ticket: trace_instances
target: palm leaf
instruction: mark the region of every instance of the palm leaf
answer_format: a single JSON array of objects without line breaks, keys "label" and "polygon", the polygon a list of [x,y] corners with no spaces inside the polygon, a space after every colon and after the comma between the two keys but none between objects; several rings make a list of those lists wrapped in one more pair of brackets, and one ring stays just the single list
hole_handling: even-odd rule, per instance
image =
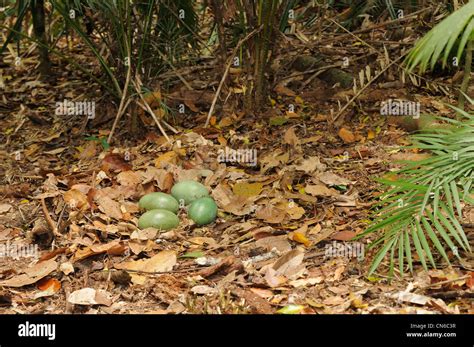
[{"label": "palm leaf", "polygon": [[474,0],[471,0],[470,2],[444,19],[423,37],[416,45],[408,55],[406,60],[409,70],[413,70],[418,65],[420,72],[425,72],[428,68],[433,69],[435,65],[442,56],[442,66],[445,67],[449,56],[456,42],[459,42],[459,44],[456,56],[459,61],[468,41],[474,39]]}]

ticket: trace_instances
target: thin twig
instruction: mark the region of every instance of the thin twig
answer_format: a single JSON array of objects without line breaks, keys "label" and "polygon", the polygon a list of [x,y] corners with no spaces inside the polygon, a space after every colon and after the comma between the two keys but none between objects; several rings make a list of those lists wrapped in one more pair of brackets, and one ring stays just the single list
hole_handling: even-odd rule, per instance
[{"label": "thin twig", "polygon": [[141,92],[141,83],[138,76],[136,76],[136,81],[133,82],[133,83],[138,94],[147,110],[153,118],[159,129],[168,142],[171,143],[170,139],[163,128],[160,122],[151,108],[143,96]]},{"label": "thin twig", "polygon": [[129,50],[128,45],[127,43],[128,56],[127,54],[128,62],[128,67],[126,79],[125,84],[123,90],[121,94],[121,100],[118,111],[111,130],[107,140],[108,144],[110,144],[116,127],[119,121],[119,120],[127,108],[130,103],[131,99],[127,99],[127,93],[130,82],[131,74],[131,59],[130,48]]},{"label": "thin twig", "polygon": [[433,287],[440,285],[448,284],[450,283],[459,281],[471,278],[471,276],[470,275],[466,275],[461,277],[460,277],[434,283],[424,286],[420,287],[420,289],[425,289]]},{"label": "thin twig", "polygon": [[[161,122],[170,130],[175,134],[177,134],[180,132],[177,130],[172,126],[168,123],[162,119],[161,118]],[[148,112],[148,110],[142,103],[138,102],[136,103],[144,110]]]},{"label": "thin twig", "polygon": [[180,73],[178,70],[164,54],[159,51],[158,52],[162,59],[164,59],[171,68],[177,77],[181,80],[188,90],[192,91],[194,90],[192,86],[187,81]]},{"label": "thin twig", "polygon": [[[425,8],[412,13],[406,16],[392,20],[389,20],[369,27],[360,29],[353,32],[351,33],[354,34],[360,34],[372,31],[372,30],[377,29],[384,27],[388,25],[395,24],[411,20],[418,15],[429,10],[431,10],[431,6],[426,8]],[[332,37],[331,39],[327,41],[333,43],[340,40],[347,38],[348,33],[335,37]],[[318,45],[322,45],[326,44],[326,41],[322,41],[324,42],[318,42]]]},{"label": "thin twig", "polygon": [[198,267],[194,267],[196,268],[186,269],[181,269],[165,271],[147,271],[131,269],[115,269],[103,270],[106,271],[111,271],[109,272],[116,271],[122,271],[134,273],[152,275],[160,275],[170,273],[184,273],[196,270],[200,270],[202,268]]},{"label": "thin twig", "polygon": [[335,122],[350,105],[361,95],[363,91],[384,73],[386,70],[399,61],[409,52],[407,50],[407,52],[403,54],[398,58],[389,63],[389,64],[376,75],[354,95],[334,117],[333,116],[332,122]]},{"label": "thin twig", "polygon": [[42,197],[41,202],[42,208],[44,215],[45,218],[54,235],[57,236],[62,236],[58,231],[58,229],[55,222],[52,219],[47,208],[44,197],[43,199]]},{"label": "thin twig", "polygon": [[251,32],[247,36],[240,40],[234,49],[229,59],[228,60],[223,76],[220,82],[212,103],[209,111],[207,117],[205,124],[205,127],[208,127],[212,114],[213,114],[216,103],[228,74],[233,61],[234,56],[235,56],[242,45],[244,43],[262,29],[262,27],[260,27]]}]

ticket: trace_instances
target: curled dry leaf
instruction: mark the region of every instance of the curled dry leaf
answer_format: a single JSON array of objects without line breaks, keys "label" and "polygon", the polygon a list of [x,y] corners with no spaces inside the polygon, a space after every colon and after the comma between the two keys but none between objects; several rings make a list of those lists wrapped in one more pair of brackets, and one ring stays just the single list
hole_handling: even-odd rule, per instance
[{"label": "curled dry leaf", "polygon": [[[161,272],[166,272],[171,271],[176,264],[177,260],[176,252],[169,250],[165,250],[155,255],[151,258],[147,259],[142,259],[135,261],[129,261],[114,265],[118,269],[129,270],[133,270],[142,272],[146,273]],[[136,284],[142,284],[146,282],[146,277],[135,273],[131,273],[132,282]]]},{"label": "curled dry leaf", "polygon": [[326,165],[320,162],[320,158],[316,156],[312,156],[301,160],[294,165],[292,165],[292,168],[296,169],[298,171],[302,171],[308,174],[310,174],[316,171],[325,171],[326,169]]},{"label": "curled dry leaf", "polygon": [[98,290],[91,288],[85,288],[75,291],[69,295],[68,300],[69,303],[77,305],[101,305],[110,306],[112,303],[112,299],[111,294],[104,290]]},{"label": "curled dry leaf", "polygon": [[7,203],[2,203],[4,204],[0,204],[0,214],[2,214],[8,212],[12,207],[13,206]]},{"label": "curled dry leaf", "polygon": [[353,133],[349,130],[345,128],[341,128],[338,133],[339,137],[346,143],[352,143],[356,141],[356,139]]},{"label": "curled dry leaf", "polygon": [[116,240],[106,244],[94,245],[77,250],[73,257],[72,262],[76,262],[82,260],[91,256],[99,254],[106,253],[110,255],[121,255],[126,251],[127,247],[118,240]]},{"label": "curled dry leaf", "polygon": [[69,274],[74,272],[74,268],[72,264],[73,263],[67,262],[63,263],[62,263],[59,268],[65,275],[69,275]]},{"label": "curled dry leaf", "polygon": [[317,176],[318,180],[325,184],[329,186],[343,185],[344,186],[349,185],[356,182],[349,181],[349,180],[342,177],[331,172],[325,172]]},{"label": "curled dry leaf", "polygon": [[121,210],[120,208],[120,204],[109,197],[107,196],[99,196],[95,199],[98,205],[100,210],[109,217],[119,220],[120,219],[122,219],[123,215]]},{"label": "curled dry leaf", "polygon": [[263,183],[256,183],[238,182],[240,183],[236,183],[233,187],[233,192],[236,196],[240,196],[248,198],[252,197],[257,196],[261,193],[263,187]]},{"label": "curled dry leaf", "polygon": [[320,184],[316,185],[307,185],[305,188],[305,192],[313,196],[330,196],[339,195],[336,191],[329,188],[324,185]]},{"label": "curled dry leaf", "polygon": [[268,223],[280,223],[284,220],[286,215],[285,210],[275,207],[276,206],[266,205],[268,206],[260,207],[256,212],[256,218],[261,219]]},{"label": "curled dry leaf", "polygon": [[271,287],[277,287],[285,283],[290,279],[295,279],[302,275],[305,270],[304,264],[302,264],[304,257],[304,253],[299,250],[292,250],[282,255],[272,266],[264,267],[265,273],[265,279],[267,283]]},{"label": "curled dry leaf", "polygon": [[138,186],[141,182],[141,177],[140,173],[129,170],[130,171],[124,171],[119,173],[116,178],[117,182],[121,185],[134,187]]},{"label": "curled dry leaf", "polygon": [[53,260],[51,259],[46,261],[40,262],[36,264],[32,267],[23,270],[24,273],[13,277],[7,280],[0,281],[0,286],[13,287],[20,287],[32,284],[47,276],[51,273],[57,269],[58,264]]},{"label": "curled dry leaf", "polygon": [[33,296],[34,299],[38,299],[38,298],[51,296],[58,292],[61,288],[61,282],[54,278],[44,278],[38,282],[37,286],[40,291],[35,293]]},{"label": "curled dry leaf", "polygon": [[279,236],[272,236],[263,238],[256,241],[256,246],[265,248],[267,251],[271,251],[275,249],[282,253],[287,252],[291,250],[291,246],[287,239],[287,235],[281,235]]},{"label": "curled dry leaf", "polygon": [[86,209],[89,207],[89,203],[86,194],[76,189],[71,189],[65,193],[64,194],[64,200],[68,205],[71,209],[77,209],[81,210]]}]

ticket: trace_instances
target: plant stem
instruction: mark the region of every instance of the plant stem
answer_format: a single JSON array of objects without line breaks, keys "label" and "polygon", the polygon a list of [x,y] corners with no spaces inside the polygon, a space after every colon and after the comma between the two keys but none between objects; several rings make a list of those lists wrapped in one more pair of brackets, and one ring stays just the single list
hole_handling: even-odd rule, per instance
[{"label": "plant stem", "polygon": [[39,51],[40,61],[39,72],[40,70],[41,75],[45,76],[50,74],[50,63],[48,55],[47,41],[45,31],[45,19],[44,4],[44,0],[33,0],[31,3],[31,10],[32,14],[33,22],[34,33],[37,40],[44,44],[38,47]]},{"label": "plant stem", "polygon": [[[470,39],[467,44],[466,55],[463,79],[460,90],[461,91],[459,95],[458,103],[459,109],[464,110],[465,103],[466,97],[465,99],[464,94],[466,94],[468,88],[470,77],[472,66],[472,59],[474,47],[474,40]],[[457,116],[458,120],[460,115],[458,112]]]}]

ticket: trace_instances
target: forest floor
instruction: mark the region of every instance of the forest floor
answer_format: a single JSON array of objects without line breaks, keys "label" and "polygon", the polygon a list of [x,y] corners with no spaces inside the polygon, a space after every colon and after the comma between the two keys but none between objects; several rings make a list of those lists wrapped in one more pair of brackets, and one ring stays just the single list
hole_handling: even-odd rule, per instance
[{"label": "forest floor", "polygon": [[[399,160],[419,160],[427,154],[401,148],[411,142],[403,125],[380,115],[380,102],[400,98],[421,103],[424,112],[440,115],[453,115],[445,103],[454,103],[455,93],[432,92],[421,78],[417,87],[408,76],[403,84],[400,69],[395,65],[363,91],[335,123],[332,118],[355,92],[316,78],[305,84],[312,74],[300,74],[291,84],[275,83],[272,89],[271,105],[259,116],[241,110],[239,70],[232,72],[210,127],[203,127],[221,72],[219,68],[180,72],[191,83],[192,91],[177,83],[165,92],[156,91],[155,96],[186,107],[185,114],[176,113],[169,121],[179,133],[168,132],[170,143],[162,136],[149,117],[137,111],[138,118],[146,124],[135,137],[128,136],[128,117],[124,118],[109,147],[104,140],[108,136],[117,108],[85,75],[53,57],[54,76],[42,80],[36,72],[37,58],[33,53],[17,67],[6,53],[0,67],[0,245],[8,245],[0,261],[0,313],[403,313],[473,313],[474,259],[464,254],[464,263],[426,271],[415,261],[413,274],[387,276],[388,260],[373,275],[366,277],[374,254],[367,247],[375,235],[352,242],[352,238],[363,232],[369,223],[371,208],[382,191],[375,178],[389,175]],[[181,210],[179,227],[165,233],[137,228],[139,197],[156,190],[168,192],[175,182],[185,179],[199,180],[208,187],[220,210],[215,223],[202,227],[195,226]],[[383,47],[372,61],[365,49],[351,39],[332,49],[334,62],[347,55],[363,57],[348,67],[354,77],[385,58]],[[56,103],[65,100],[94,100],[97,106],[95,118],[55,114]],[[439,77],[427,83],[449,85],[449,77]],[[465,210],[465,223],[474,223],[474,210]],[[77,47],[76,59],[87,62],[90,58]],[[10,253],[14,249],[32,251],[31,257]],[[282,70],[280,78],[293,75],[294,71]],[[350,248],[355,252],[345,257],[337,256]],[[293,37],[294,45],[303,44]]]}]

